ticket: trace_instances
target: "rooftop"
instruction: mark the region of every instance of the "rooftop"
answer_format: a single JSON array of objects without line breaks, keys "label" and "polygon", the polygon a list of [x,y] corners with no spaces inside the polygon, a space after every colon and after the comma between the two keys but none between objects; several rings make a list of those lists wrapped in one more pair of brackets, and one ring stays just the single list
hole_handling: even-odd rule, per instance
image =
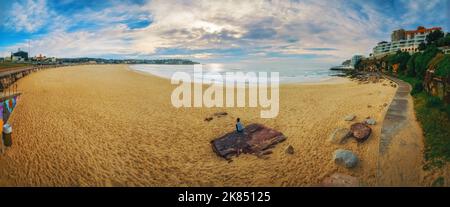
[{"label": "rooftop", "polygon": [[420,26],[415,30],[413,30],[405,31],[406,34],[413,34],[422,33],[431,32],[435,30],[442,30],[442,28],[440,27],[425,28],[425,27]]}]

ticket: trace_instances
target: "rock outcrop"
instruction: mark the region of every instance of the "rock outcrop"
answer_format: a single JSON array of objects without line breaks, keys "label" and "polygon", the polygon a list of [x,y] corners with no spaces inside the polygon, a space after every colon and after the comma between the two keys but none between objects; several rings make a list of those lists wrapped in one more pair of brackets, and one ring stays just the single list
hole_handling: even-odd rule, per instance
[{"label": "rock outcrop", "polygon": [[244,131],[240,133],[233,131],[211,141],[212,146],[213,150],[217,155],[222,157],[228,160],[230,160],[232,156],[237,156],[241,153],[248,153],[258,155],[264,154],[264,150],[265,151],[273,147],[277,144],[286,140],[286,137],[280,132],[273,129],[267,127],[261,124],[250,124],[244,128]]},{"label": "rock outcrop", "polygon": [[428,92],[430,94],[434,96],[438,97],[445,102],[445,103],[450,104],[450,76],[444,77],[440,77],[436,75],[435,74],[435,66],[430,65],[430,66],[426,72],[426,74],[423,83],[424,90]]}]

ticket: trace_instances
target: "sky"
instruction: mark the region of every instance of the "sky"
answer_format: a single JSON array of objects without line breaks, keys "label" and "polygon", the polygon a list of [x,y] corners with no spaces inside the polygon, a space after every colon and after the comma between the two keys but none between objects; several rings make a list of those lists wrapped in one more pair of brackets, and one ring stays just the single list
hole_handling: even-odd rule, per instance
[{"label": "sky", "polygon": [[377,42],[389,40],[391,31],[400,28],[411,30],[421,25],[426,27],[441,26],[446,32],[450,26],[450,0],[284,0],[280,1],[276,0],[223,0],[219,1],[205,0],[81,0],[0,0],[0,56],[6,56],[19,48],[29,52],[33,56],[39,54],[58,57],[93,57],[119,59],[128,58],[150,59],[169,58],[180,58],[189,59],[202,63],[212,63],[252,65],[263,67],[295,67],[312,69],[323,68],[338,64],[356,54],[368,55]]}]

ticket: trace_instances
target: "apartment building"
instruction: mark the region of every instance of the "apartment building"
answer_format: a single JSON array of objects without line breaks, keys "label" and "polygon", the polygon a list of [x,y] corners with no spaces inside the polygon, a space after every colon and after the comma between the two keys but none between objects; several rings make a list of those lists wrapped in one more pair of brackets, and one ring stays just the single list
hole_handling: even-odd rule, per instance
[{"label": "apartment building", "polygon": [[373,48],[373,55],[375,57],[397,52],[398,50],[411,53],[411,54],[417,52],[418,48],[421,43],[425,43],[427,35],[432,32],[436,30],[442,30],[438,27],[427,28],[420,26],[415,30],[406,31],[403,29],[393,31],[391,35],[391,42],[382,41],[378,43],[376,47]]}]

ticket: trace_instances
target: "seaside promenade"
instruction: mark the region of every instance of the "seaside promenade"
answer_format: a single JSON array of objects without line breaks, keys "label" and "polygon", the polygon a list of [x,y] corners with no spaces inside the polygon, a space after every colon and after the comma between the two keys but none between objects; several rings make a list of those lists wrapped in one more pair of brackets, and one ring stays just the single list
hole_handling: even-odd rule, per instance
[{"label": "seaside promenade", "polygon": [[379,147],[379,153],[377,167],[377,186],[420,186],[423,179],[422,165],[424,144],[423,143],[423,133],[421,128],[416,120],[412,98],[410,94],[411,86],[407,83],[394,77],[384,76],[398,84],[397,90],[386,113],[381,131]]}]

